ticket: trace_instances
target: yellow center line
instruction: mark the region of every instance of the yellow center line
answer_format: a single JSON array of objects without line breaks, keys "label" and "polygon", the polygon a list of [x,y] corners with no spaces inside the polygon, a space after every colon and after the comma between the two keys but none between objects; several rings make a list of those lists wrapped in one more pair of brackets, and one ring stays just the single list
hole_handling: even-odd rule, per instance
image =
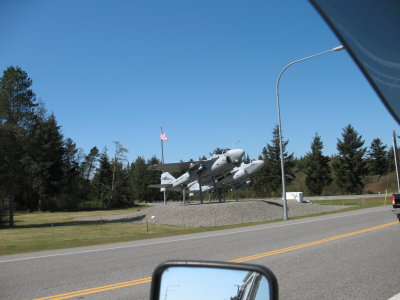
[{"label": "yellow center line", "polygon": [[[279,254],[291,251],[297,250],[316,245],[329,242],[348,237],[372,231],[391,226],[399,223],[396,221],[356,231],[327,238],[315,241],[293,246],[281,249],[253,255],[232,260],[228,261],[229,262],[239,263]],[[90,294],[108,291],[112,290],[151,282],[151,277],[147,277],[140,279],[129,281],[88,289],[72,292],[50,296],[47,297],[34,299],[35,300],[46,300],[67,299]]]},{"label": "yellow center line", "polygon": [[94,288],[88,289],[72,292],[61,294],[40,298],[34,299],[37,300],[46,300],[63,299],[67,299],[79,296],[91,294],[106,291],[120,288],[130,286],[147,283],[151,282],[151,277],[145,277],[147,278],[143,278],[135,280],[118,283],[109,285],[102,286]]},{"label": "yellow center line", "polygon": [[369,232],[393,225],[398,224],[398,222],[391,222],[386,224],[385,224],[352,232],[323,239],[311,242],[290,247],[258,254],[253,255],[228,261],[229,262],[233,262],[238,263],[252,260],[265,257],[283,253],[300,249],[320,244],[336,240],[343,238],[352,236],[364,233]]}]

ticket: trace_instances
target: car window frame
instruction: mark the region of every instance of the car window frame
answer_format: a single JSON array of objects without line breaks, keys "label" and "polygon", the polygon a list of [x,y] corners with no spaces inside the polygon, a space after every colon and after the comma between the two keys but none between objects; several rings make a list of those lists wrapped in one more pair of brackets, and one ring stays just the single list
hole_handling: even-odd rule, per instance
[{"label": "car window frame", "polygon": [[398,114],[394,111],[389,103],[381,92],[379,88],[364,67],[361,61],[354,52],[352,48],[347,41],[340,32],[332,21],[328,13],[323,10],[319,4],[318,5],[319,0],[309,0],[310,2],[318,12],[331,29],[342,44],[358,67],[366,78],[374,90],[377,94],[381,101],[389,112],[400,126],[400,112]]}]

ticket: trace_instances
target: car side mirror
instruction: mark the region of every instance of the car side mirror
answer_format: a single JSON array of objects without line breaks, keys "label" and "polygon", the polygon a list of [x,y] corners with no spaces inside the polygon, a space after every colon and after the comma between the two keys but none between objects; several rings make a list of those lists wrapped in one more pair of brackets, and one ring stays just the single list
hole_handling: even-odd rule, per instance
[{"label": "car side mirror", "polygon": [[198,299],[239,300],[252,299],[256,300],[263,299],[269,299],[273,300],[278,299],[278,283],[274,274],[264,266],[245,264],[199,261],[168,261],[161,264],[154,270],[152,278],[150,300],[157,300]]}]

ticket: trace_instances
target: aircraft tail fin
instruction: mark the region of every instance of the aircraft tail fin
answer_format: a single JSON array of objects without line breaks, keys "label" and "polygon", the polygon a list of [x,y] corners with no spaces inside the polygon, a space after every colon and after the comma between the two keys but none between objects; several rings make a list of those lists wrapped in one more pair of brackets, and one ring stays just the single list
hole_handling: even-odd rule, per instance
[{"label": "aircraft tail fin", "polygon": [[147,187],[154,188],[159,188],[161,192],[165,191],[165,189],[173,187],[172,182],[175,178],[169,173],[167,172],[165,172],[161,174],[161,184],[152,184]]},{"label": "aircraft tail fin", "polygon": [[173,177],[169,172],[165,172],[161,174],[161,184],[171,184],[174,179],[175,181],[175,177]]}]

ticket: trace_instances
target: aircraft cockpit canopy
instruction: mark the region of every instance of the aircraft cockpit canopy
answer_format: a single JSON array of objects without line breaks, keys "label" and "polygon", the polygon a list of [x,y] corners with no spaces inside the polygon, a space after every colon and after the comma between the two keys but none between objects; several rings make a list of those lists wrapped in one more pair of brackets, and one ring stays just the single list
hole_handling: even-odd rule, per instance
[{"label": "aircraft cockpit canopy", "polygon": [[217,155],[224,154],[230,150],[232,149],[227,148],[223,149],[217,148],[217,149],[214,153],[214,155]]}]

